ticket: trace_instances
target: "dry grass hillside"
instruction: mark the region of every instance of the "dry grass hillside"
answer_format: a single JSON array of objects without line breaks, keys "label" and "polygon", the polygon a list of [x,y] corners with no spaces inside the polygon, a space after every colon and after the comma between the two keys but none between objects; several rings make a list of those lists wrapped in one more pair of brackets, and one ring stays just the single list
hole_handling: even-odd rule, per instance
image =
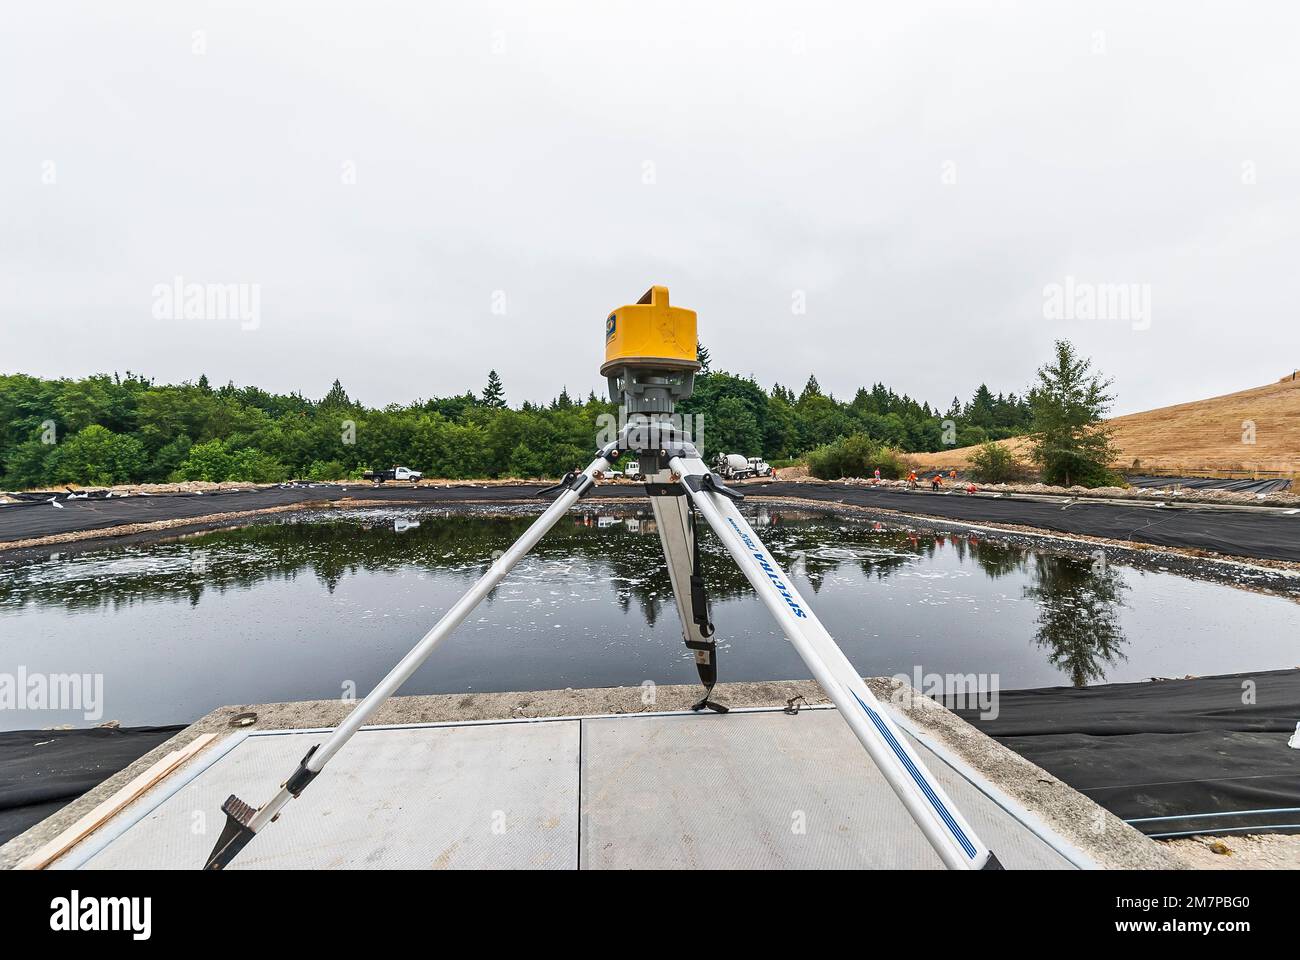
[{"label": "dry grass hillside", "polygon": [[[1122,416],[1109,420],[1120,456],[1115,465],[1125,470],[1191,474],[1279,473],[1289,475],[1300,471],[1300,379],[1289,374],[1279,382],[1218,397]],[[929,469],[968,466],[973,447],[935,453],[915,454],[909,457],[917,466]],[[1027,442],[1019,438],[1001,442],[1021,458],[1026,458]],[[1254,425],[1253,442],[1248,444],[1250,423]]]}]

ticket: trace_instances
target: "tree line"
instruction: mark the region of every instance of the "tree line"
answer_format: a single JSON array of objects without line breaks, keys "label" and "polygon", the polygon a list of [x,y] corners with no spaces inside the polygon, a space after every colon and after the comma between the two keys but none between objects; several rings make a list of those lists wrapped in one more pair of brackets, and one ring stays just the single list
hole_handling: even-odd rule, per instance
[{"label": "tree line", "polygon": [[[164,385],[132,372],[53,380],[18,374],[0,376],[0,485],[7,489],[66,484],[96,485],[187,480],[273,482],[295,479],[321,480],[354,477],[367,468],[406,464],[432,477],[553,477],[593,457],[598,416],[617,416],[617,406],[591,392],[585,400],[572,398],[566,389],[548,403],[508,407],[501,378],[493,370],[483,390],[374,409],[350,397],[339,381],[319,400],[230,383],[214,388],[205,375],[192,382]],[[955,398],[945,412],[875,383],[844,402],[823,391],[813,375],[798,393],[779,384],[767,391],[752,379],[710,369],[697,376],[695,395],[681,405],[681,413],[702,416],[704,453],[737,452],[779,462],[798,458],[837,439],[862,434],[876,443],[905,452],[932,451],[1026,433],[1035,418],[1029,396],[993,393],[983,384],[964,405]]]}]

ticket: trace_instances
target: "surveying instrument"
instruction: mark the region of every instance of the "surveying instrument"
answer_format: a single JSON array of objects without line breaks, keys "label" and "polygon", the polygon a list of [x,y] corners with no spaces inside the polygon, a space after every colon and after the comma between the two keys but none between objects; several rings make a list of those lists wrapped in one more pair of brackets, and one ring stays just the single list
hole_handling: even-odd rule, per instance
[{"label": "surveying instrument", "polygon": [[946,866],[952,869],[1002,869],[997,859],[979,839],[735,505],[744,498],[707,467],[691,439],[673,420],[676,403],[691,396],[698,370],[696,312],[670,305],[668,288],[655,285],[635,304],[619,307],[605,319],[606,358],[599,371],[607,380],[611,399],[627,407],[628,421],[617,438],[600,447],[588,468],[573,471],[541,495],[559,494],[525,532],[322,742],[312,746],[293,773],[266,804],[256,809],[232,794],[222,806],[226,822],[205,867],[221,870],[321,773],[327,763],[381,705],[421,666],[437,644],[457,627],[578,500],[592,492],[607,470],[624,457],[637,459],[654,512],[686,645],[693,653],[706,694],[692,709],[726,713],[726,708],[710,699],[717,680],[716,646],[699,559],[696,517],[701,516],[731,555],[781,629]]}]

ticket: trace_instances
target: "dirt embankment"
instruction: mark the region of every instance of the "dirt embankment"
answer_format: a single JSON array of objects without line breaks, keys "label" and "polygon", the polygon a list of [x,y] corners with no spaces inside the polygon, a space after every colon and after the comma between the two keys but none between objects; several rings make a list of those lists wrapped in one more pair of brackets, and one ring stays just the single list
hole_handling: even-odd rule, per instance
[{"label": "dirt embankment", "polygon": [[[1133,472],[1211,476],[1230,475],[1293,476],[1300,472],[1300,376],[1289,374],[1277,382],[1230,394],[1111,418],[1107,422],[1119,453],[1115,467]],[[968,468],[976,446],[910,456],[914,464],[925,469]],[[1022,461],[1028,460],[1028,444],[1024,437],[998,441]]]}]

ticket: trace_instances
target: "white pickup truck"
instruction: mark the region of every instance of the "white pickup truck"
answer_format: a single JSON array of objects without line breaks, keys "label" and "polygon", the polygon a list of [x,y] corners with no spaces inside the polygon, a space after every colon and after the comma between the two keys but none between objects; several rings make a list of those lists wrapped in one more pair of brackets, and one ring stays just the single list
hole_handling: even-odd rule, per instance
[{"label": "white pickup truck", "polygon": [[363,474],[364,479],[372,481],[378,485],[388,480],[399,481],[408,481],[416,484],[423,476],[422,472],[413,470],[403,466],[396,466],[388,470],[368,471]]}]

